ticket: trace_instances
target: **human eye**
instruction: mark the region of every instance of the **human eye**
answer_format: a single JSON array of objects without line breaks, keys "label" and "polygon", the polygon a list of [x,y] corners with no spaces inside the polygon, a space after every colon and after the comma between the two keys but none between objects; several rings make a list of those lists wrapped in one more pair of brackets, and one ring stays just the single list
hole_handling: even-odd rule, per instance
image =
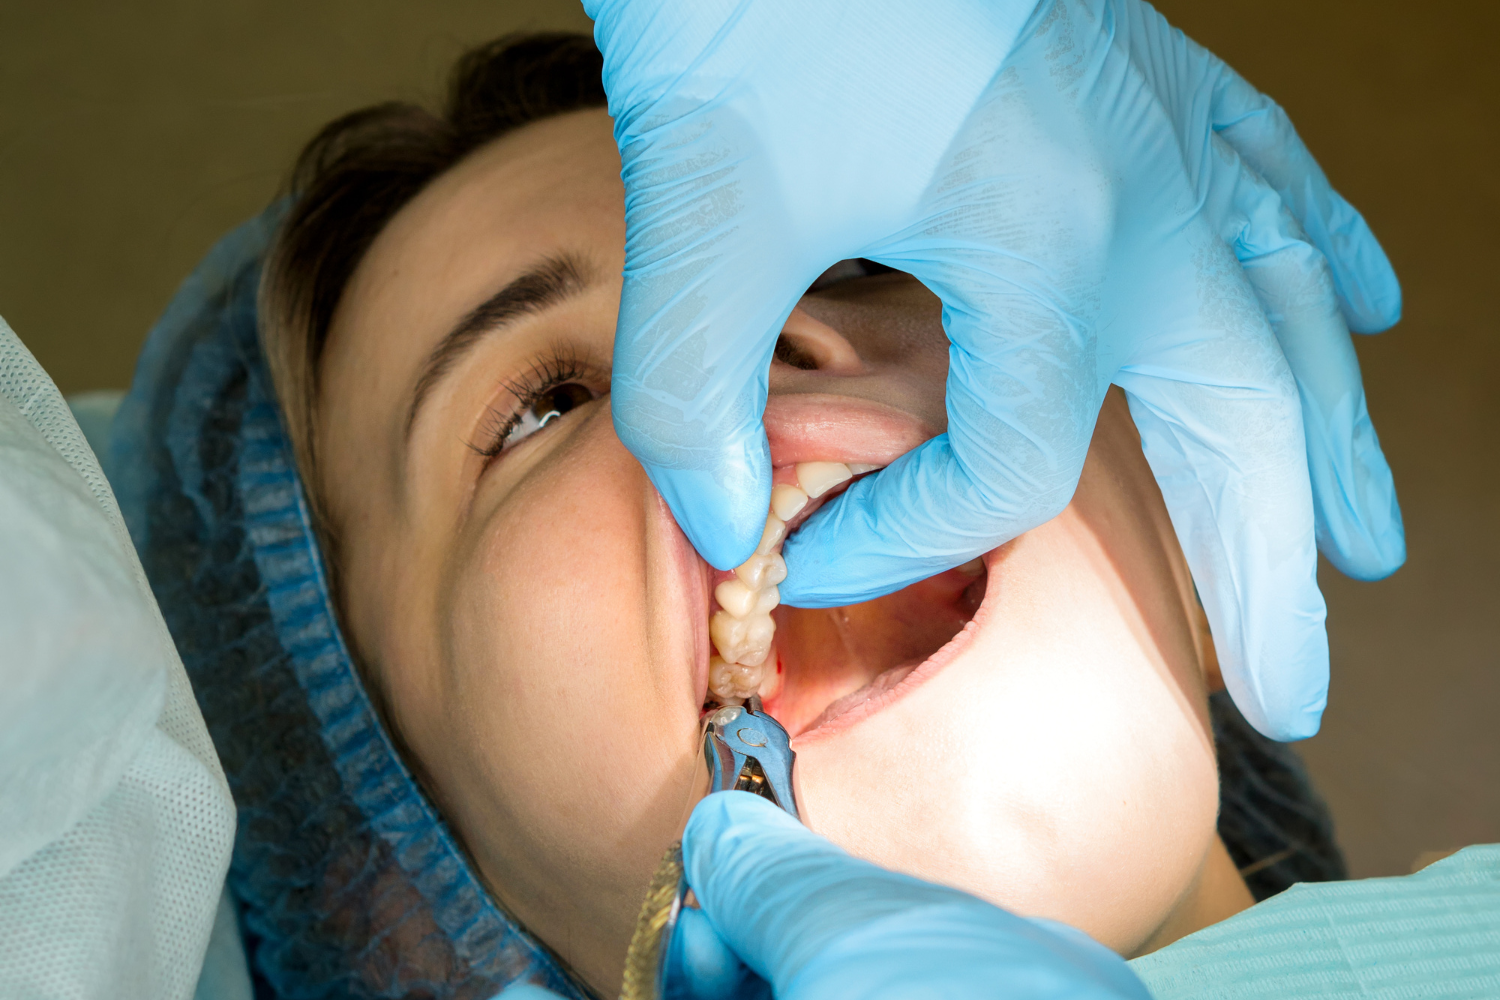
[{"label": "human eye", "polygon": [[541,432],[572,411],[600,397],[603,393],[593,387],[602,384],[598,373],[581,360],[564,357],[552,357],[541,362],[525,375],[505,386],[513,403],[509,408],[490,406],[474,440],[468,443],[470,448],[491,462],[521,442]]}]

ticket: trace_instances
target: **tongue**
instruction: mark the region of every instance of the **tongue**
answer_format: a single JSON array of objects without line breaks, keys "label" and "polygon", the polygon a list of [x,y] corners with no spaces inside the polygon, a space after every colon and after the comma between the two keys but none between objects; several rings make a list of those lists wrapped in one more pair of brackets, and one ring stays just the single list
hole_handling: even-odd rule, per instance
[{"label": "tongue", "polygon": [[803,609],[782,606],[776,610],[776,653],[782,677],[779,691],[765,706],[792,735],[826,722],[892,687],[957,634],[972,617],[984,595],[984,570],[957,568],[875,600],[839,608]]}]

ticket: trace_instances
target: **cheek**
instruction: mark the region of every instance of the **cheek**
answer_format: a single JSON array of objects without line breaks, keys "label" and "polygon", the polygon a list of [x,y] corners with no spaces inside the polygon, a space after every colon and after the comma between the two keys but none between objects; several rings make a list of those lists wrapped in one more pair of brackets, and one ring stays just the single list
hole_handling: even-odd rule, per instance
[{"label": "cheek", "polygon": [[1078,926],[1111,947],[1130,953],[1160,925],[1195,879],[1216,831],[1217,774],[1191,642],[1184,629],[1175,627],[1166,601],[1141,599],[1171,589],[1172,579],[1159,567],[1140,580],[1141,560],[1124,561],[1115,538],[1101,539],[1097,526],[1072,509],[1006,547],[991,566],[990,593],[962,652],[937,675],[902,700],[828,742],[799,747],[799,790],[810,824],[863,857],[923,877],[958,886],[1025,914],[1047,916]]},{"label": "cheek", "polygon": [[1197,693],[1184,688],[1142,631],[1128,596],[1102,584],[1064,532],[1042,528],[1025,537],[998,569],[1001,589],[969,647],[942,672],[903,700],[848,731],[844,745],[814,745],[799,753],[799,788],[810,823],[856,853],[882,864],[966,889],[1023,914],[1053,917],[1082,928],[1106,944],[1129,953],[1165,919],[1194,878],[1213,837],[1218,787],[1211,741],[1198,720]]},{"label": "cheek", "polygon": [[544,926],[547,917],[531,910],[532,902],[565,893],[634,912],[644,882],[675,831],[695,773],[697,715],[685,656],[662,654],[662,609],[646,598],[661,565],[656,495],[638,466],[613,436],[606,411],[536,469],[459,545],[462,552],[440,616],[447,693],[443,724],[454,765],[437,779],[471,846],[511,904]]}]

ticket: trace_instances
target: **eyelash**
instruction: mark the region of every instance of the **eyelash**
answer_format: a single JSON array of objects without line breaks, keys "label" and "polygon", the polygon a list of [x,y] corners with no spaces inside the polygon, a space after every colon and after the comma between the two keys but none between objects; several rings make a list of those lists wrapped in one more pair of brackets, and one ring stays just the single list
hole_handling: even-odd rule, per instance
[{"label": "eyelash", "polygon": [[[598,379],[593,366],[577,356],[569,353],[556,352],[545,357],[518,379],[502,384],[515,400],[514,407],[507,411],[489,407],[477,435],[478,443],[469,442],[468,447],[484,458],[488,465],[504,452],[511,436],[521,425],[527,413],[550,392],[571,383],[578,383],[588,391],[591,399],[600,397],[587,383]],[[546,427],[544,422],[536,430]]]},{"label": "eyelash", "polygon": [[[517,401],[509,413],[489,407],[477,437],[482,444],[469,442],[468,447],[484,458],[487,466],[503,453],[511,436],[521,425],[526,415],[546,394],[570,383],[578,383],[589,392],[591,400],[600,396],[586,385],[589,380],[598,381],[598,374],[591,365],[576,355],[557,352],[544,358],[519,379],[503,385]],[[852,277],[861,277],[890,272],[892,268],[864,259],[840,262],[827,270],[808,290],[809,294]],[[543,422],[535,429],[540,430],[547,426]],[[836,273],[842,270],[856,273]]]}]

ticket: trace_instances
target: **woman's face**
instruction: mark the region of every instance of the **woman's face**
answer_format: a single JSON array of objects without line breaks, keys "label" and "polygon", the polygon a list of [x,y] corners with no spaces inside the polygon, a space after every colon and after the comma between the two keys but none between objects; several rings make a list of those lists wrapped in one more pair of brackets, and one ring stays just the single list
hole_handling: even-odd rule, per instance
[{"label": "woman's face", "polygon": [[[695,552],[612,427],[607,393],[624,246],[623,196],[608,116],[589,110],[530,125],[476,152],[421,193],[382,231],[344,294],[323,361],[317,433],[321,486],[339,544],[344,625],[419,773],[502,903],[602,991],[614,991],[635,916],[653,869],[707,785],[699,751],[715,573]],[[839,610],[777,610],[781,690],[766,706],[794,735],[796,792],[804,821],[859,856],[972,892],[1020,912],[1065,920],[1124,953],[1145,947],[1193,903],[1216,849],[1217,780],[1189,578],[1124,404],[1106,403],[1075,499],[1061,516],[985,556],[983,569],[955,570],[878,602]],[[787,322],[771,375],[766,421],[775,466],[819,459],[882,465],[945,428],[947,349],[937,299],[906,274],[849,277],[809,292]],[[831,703],[860,691],[848,712],[812,725]]]}]

